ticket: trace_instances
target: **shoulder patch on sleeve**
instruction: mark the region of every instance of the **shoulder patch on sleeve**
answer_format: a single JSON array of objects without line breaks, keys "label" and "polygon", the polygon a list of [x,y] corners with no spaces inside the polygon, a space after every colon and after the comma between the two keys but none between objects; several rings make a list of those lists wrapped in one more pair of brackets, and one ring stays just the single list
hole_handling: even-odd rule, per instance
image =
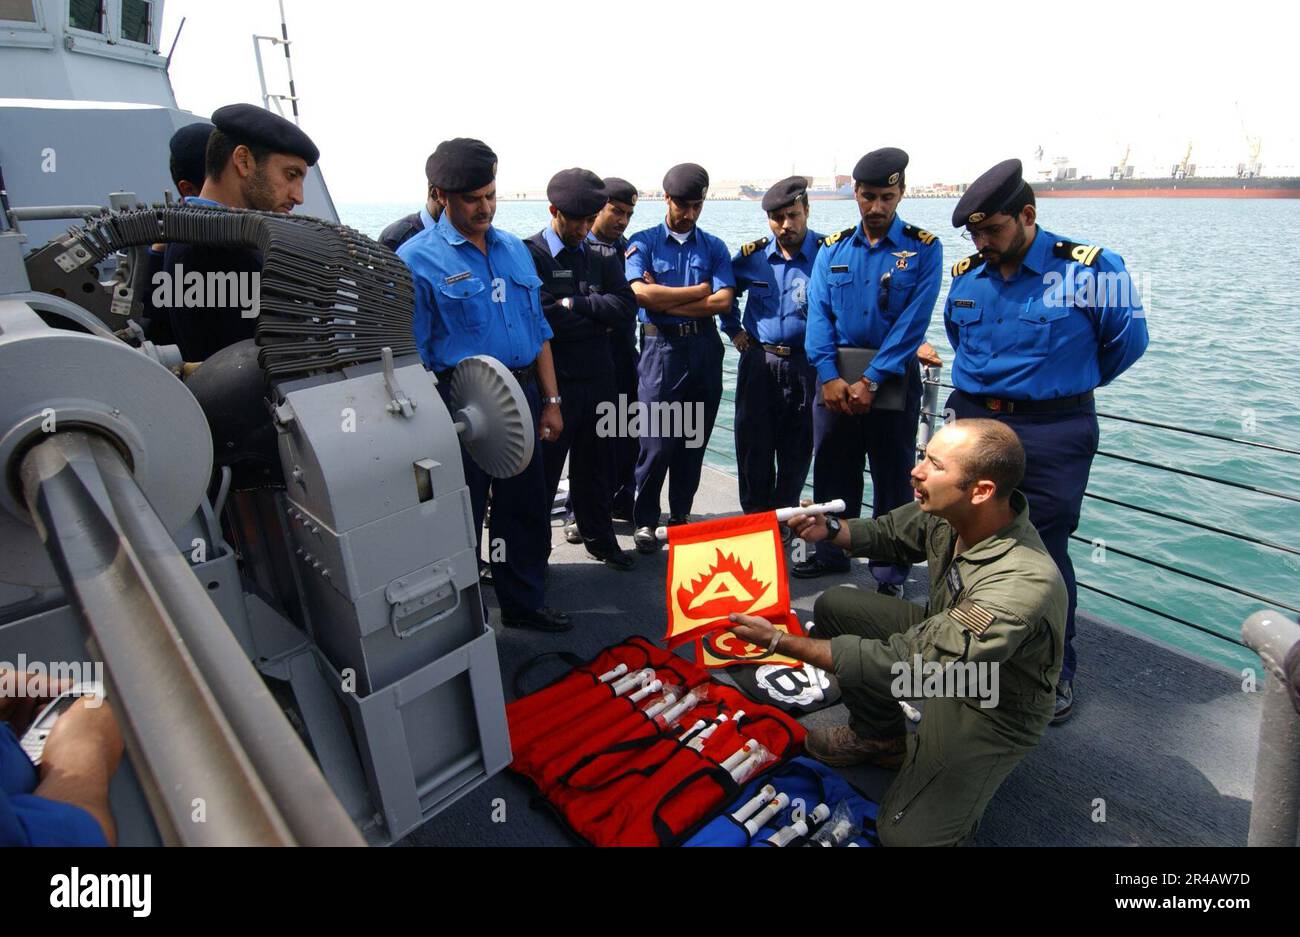
[{"label": "shoulder patch on sleeve", "polygon": [[747,257],[766,246],[770,241],[770,237],[766,236],[741,246],[740,251],[741,258]]},{"label": "shoulder patch on sleeve", "polygon": [[951,274],[954,278],[963,275],[979,262],[981,256],[979,251],[955,263],[951,269]]},{"label": "shoulder patch on sleeve", "polygon": [[1060,259],[1075,261],[1086,266],[1093,266],[1103,251],[1102,247],[1061,240],[1057,240],[1054,245],[1053,250],[1054,256]]},{"label": "shoulder patch on sleeve", "polygon": [[904,234],[909,237],[919,240],[922,244],[928,245],[936,240],[936,235],[908,223],[904,228]]},{"label": "shoulder patch on sleeve", "polygon": [[948,610],[949,616],[961,626],[977,638],[981,638],[996,619],[996,615],[969,599],[964,599]]},{"label": "shoulder patch on sleeve", "polygon": [[639,251],[639,244],[635,243],[630,243],[624,254],[625,258],[630,258]]},{"label": "shoulder patch on sleeve", "polygon": [[823,237],[820,241],[821,244],[828,247],[833,245],[843,238],[852,235],[855,229],[854,227],[850,227],[839,232]]}]

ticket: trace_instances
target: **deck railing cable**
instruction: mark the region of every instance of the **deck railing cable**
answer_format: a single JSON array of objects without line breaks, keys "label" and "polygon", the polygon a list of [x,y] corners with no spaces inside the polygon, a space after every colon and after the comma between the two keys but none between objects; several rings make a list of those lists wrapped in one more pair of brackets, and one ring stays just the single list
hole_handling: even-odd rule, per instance
[{"label": "deck railing cable", "polygon": [[[1088,491],[1086,497],[1117,507],[1138,512],[1241,541],[1300,557],[1300,549],[1201,521]],[[1215,588],[1300,614],[1300,607],[1169,564],[1108,545],[1104,548],[1123,557],[1185,577]],[[1097,455],[1161,471],[1231,487],[1290,502],[1300,503],[1300,497],[1286,493],[1104,450],[1098,450]],[[1300,450],[1170,423],[1102,412],[1097,412],[1098,417],[1240,445],[1255,447],[1283,454],[1300,456]],[[1079,580],[1080,587],[1239,647],[1249,647],[1243,641],[1210,628]],[[930,391],[922,409],[922,430],[943,419],[944,415],[932,402],[936,388],[956,389],[938,379],[939,369],[925,369],[924,381]],[[710,444],[705,450],[727,461],[734,461],[734,454]],[[730,430],[734,437],[734,423],[719,418],[717,426]],[[1072,534],[1070,539],[1091,546],[1097,545],[1086,538]],[[737,369],[724,364],[724,372],[734,379]],[[734,393],[723,396],[734,403]],[[864,500],[861,506],[869,510],[871,505]]]}]

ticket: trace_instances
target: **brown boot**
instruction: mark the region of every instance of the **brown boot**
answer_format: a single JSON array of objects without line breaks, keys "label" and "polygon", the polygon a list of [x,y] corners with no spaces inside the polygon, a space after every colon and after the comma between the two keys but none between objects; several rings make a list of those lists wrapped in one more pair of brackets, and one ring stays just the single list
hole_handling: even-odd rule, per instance
[{"label": "brown boot", "polygon": [[814,729],[808,732],[804,743],[807,754],[828,765],[839,767],[868,763],[879,767],[895,769],[901,767],[906,751],[905,736],[901,735],[889,738],[869,738],[858,735],[849,725],[840,725],[829,728]]}]

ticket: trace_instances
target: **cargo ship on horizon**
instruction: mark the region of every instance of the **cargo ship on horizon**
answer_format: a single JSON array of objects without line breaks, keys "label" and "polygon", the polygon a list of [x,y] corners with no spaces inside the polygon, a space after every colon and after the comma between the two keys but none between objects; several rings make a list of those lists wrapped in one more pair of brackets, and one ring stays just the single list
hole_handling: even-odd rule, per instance
[{"label": "cargo ship on horizon", "polygon": [[1137,177],[1129,159],[1131,148],[1126,148],[1124,155],[1105,177],[1079,176],[1067,157],[1054,158],[1050,166],[1042,166],[1043,148],[1039,148],[1035,154],[1040,166],[1031,184],[1038,197],[1122,198],[1127,197],[1202,198],[1300,198],[1300,176],[1264,176],[1259,160],[1260,144],[1259,138],[1248,138],[1250,161],[1237,164],[1234,175],[1197,176],[1197,166],[1191,162],[1192,145],[1189,141],[1182,159],[1170,167],[1168,176]]}]

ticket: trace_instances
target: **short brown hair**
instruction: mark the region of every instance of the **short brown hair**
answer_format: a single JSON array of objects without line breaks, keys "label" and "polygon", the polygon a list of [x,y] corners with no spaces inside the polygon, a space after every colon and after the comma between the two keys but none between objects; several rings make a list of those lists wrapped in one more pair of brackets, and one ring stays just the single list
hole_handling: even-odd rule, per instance
[{"label": "short brown hair", "polygon": [[1024,478],[1026,464],[1023,446],[1014,431],[1005,424],[992,418],[960,419],[957,424],[970,433],[970,444],[962,459],[963,486],[968,488],[984,478],[995,484],[995,498],[1005,501]]}]

